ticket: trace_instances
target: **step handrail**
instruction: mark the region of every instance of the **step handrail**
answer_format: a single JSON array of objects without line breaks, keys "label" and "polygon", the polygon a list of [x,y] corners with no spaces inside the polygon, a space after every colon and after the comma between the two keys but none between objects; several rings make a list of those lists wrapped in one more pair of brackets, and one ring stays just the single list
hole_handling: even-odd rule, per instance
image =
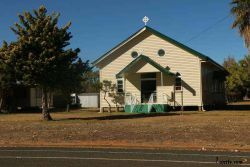
[{"label": "step handrail", "polygon": [[172,99],[168,94],[164,93],[162,94],[163,96],[163,103],[168,103],[166,104],[171,105],[171,99]]},{"label": "step handrail", "polygon": [[126,92],[125,99],[125,104],[132,106],[131,107],[131,112],[133,112],[133,110],[136,104],[139,104],[139,101],[137,97],[137,94],[127,93]]},{"label": "step handrail", "polygon": [[[150,104],[154,103],[157,103],[157,94],[158,93],[154,92],[152,93],[151,93],[148,103],[152,103]],[[153,100],[156,99],[155,101]]]}]

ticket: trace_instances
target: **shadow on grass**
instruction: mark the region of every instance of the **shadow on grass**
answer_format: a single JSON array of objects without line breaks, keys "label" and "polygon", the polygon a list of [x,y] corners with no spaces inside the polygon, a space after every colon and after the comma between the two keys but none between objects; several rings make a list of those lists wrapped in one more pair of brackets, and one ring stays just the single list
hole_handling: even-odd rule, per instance
[{"label": "shadow on grass", "polygon": [[[36,114],[36,113],[40,114],[42,113],[42,109],[38,108],[24,108],[20,110],[10,111],[6,112],[8,111],[3,112],[5,111],[1,111],[0,114]],[[49,109],[50,114],[51,113],[55,113],[66,112],[66,109],[64,108],[52,108],[54,109]],[[72,109],[69,111],[74,111],[74,110],[78,111],[80,109]]]},{"label": "shadow on grass", "polygon": [[226,110],[239,110],[243,111],[246,110],[247,111],[248,110],[249,112],[250,108],[250,105],[246,105],[248,104],[244,105],[240,104],[242,105],[228,105],[226,106]]},{"label": "shadow on grass", "polygon": [[227,104],[229,105],[221,106],[210,107],[206,107],[204,108],[208,111],[250,111],[250,105],[248,104],[239,104],[241,105],[233,104]]},{"label": "shadow on grass", "polygon": [[166,116],[170,116],[181,115],[178,113],[173,113],[170,112],[166,113],[158,113],[142,114],[136,114],[120,115],[109,115],[93,117],[86,117],[80,118],[82,117],[74,118],[65,118],[53,120],[56,121],[73,120],[110,120],[127,119],[136,119],[140,118],[155,117]]}]

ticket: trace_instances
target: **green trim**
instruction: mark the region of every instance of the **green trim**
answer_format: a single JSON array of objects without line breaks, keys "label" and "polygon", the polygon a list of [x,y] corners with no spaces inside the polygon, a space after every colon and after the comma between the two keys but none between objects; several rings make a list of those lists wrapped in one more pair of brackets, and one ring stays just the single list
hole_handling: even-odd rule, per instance
[{"label": "green trim", "polygon": [[170,106],[167,104],[138,104],[134,105],[133,110],[132,112],[132,108],[131,105],[125,105],[124,107],[124,111],[128,113],[142,113],[146,114],[153,113],[162,113],[169,112],[170,110]]},{"label": "green trim", "polygon": [[127,72],[135,65],[140,61],[143,61],[150,64],[154,67],[158,69],[160,71],[167,75],[175,76],[175,74],[171,72],[167,69],[166,69],[159,64],[148,57],[143,55],[141,55],[139,56],[130,63],[116,75],[116,78],[119,78],[123,76],[121,75]]},{"label": "green trim", "polygon": [[124,43],[134,36],[138,33],[144,28],[146,27],[144,27],[140,29],[124,40],[111,49],[105,53],[100,57],[91,63],[91,64],[96,65],[100,60],[104,58],[111,52],[122,44]]},{"label": "green trim", "polygon": [[161,38],[166,41],[167,41],[176,46],[183,49],[184,50],[194,55],[195,55],[201,59],[205,61],[209,61],[214,64],[218,66],[226,72],[226,74],[228,73],[224,67],[219,64],[209,57],[181,43],[159,32],[155,30],[154,29],[147,26],[145,26],[137,31],[126,39],[120,43],[110,50],[93,62],[91,63],[94,65],[96,65],[99,61],[107,56],[110,52],[118,47],[122,44],[129,40],[131,38],[145,28],[145,31],[148,31],[157,36]]},{"label": "green trim", "polygon": [[153,34],[165,40],[178,47],[183,49],[184,50],[192,54],[197,56],[201,59],[206,61],[210,61],[218,66],[227,72],[225,68],[219,64],[209,57],[189,47],[169,37],[151,28],[147,26],[146,25],[146,29],[150,31]]},{"label": "green trim", "polygon": [[167,41],[176,46],[185,50],[190,53],[195,55],[204,60],[207,60],[208,57],[204,55],[199,52],[194,50],[179,42],[159,32],[147,26],[146,25],[146,30],[150,31],[153,34],[165,40],[166,41]]}]

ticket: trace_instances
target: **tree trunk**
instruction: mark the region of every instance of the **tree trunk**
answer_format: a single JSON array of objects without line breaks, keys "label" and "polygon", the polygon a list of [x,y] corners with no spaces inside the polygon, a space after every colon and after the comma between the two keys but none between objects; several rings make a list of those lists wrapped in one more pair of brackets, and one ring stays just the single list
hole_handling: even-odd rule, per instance
[{"label": "tree trunk", "polygon": [[69,112],[70,110],[70,104],[67,104],[66,111]]},{"label": "tree trunk", "polygon": [[2,90],[0,94],[1,98],[0,96],[0,111],[4,110],[3,109],[4,103],[4,90]]},{"label": "tree trunk", "polygon": [[17,107],[16,106],[16,98],[13,96],[15,96],[14,91],[13,89],[10,89],[8,99],[8,108],[9,112],[15,112]]},{"label": "tree trunk", "polygon": [[3,101],[3,96],[1,96],[0,99],[0,113],[2,111]]},{"label": "tree trunk", "polygon": [[43,120],[50,121],[48,120],[52,120],[52,119],[49,112],[48,105],[48,99],[47,90],[48,89],[44,88],[42,90],[42,108]]},{"label": "tree trunk", "polygon": [[119,112],[119,107],[116,102],[116,112]]},{"label": "tree trunk", "polygon": [[111,110],[111,105],[110,104],[106,98],[106,96],[107,92],[106,91],[104,95],[104,99],[108,104],[109,106],[108,111],[110,114]]},{"label": "tree trunk", "polygon": [[52,92],[50,90],[49,92],[48,95],[49,93],[48,100],[48,108],[50,109],[52,105]]},{"label": "tree trunk", "polygon": [[4,88],[1,92],[0,108],[0,111],[3,112],[8,112],[7,96],[7,90],[4,90]]}]

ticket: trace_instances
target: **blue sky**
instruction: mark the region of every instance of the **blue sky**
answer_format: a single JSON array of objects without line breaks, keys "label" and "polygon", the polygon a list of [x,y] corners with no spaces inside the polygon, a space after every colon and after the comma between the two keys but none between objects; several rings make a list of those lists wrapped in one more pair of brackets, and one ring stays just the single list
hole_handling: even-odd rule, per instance
[{"label": "blue sky", "polygon": [[[120,42],[125,39],[143,26],[142,18],[146,15],[150,18],[148,25],[164,34],[169,36],[182,43],[212,58],[221,64],[226,56],[233,56],[237,59],[241,59],[247,52],[244,43],[237,30],[232,30],[231,25],[234,19],[232,15],[228,16],[230,12],[230,7],[229,0],[142,0],[62,0],[58,1],[46,0],[1,0],[0,3],[1,8],[0,13],[1,26],[0,37],[1,43],[4,39],[9,42],[16,39],[15,34],[8,28],[18,21],[17,14],[25,11],[30,11],[37,8],[41,5],[45,5],[49,12],[55,11],[62,13],[58,24],[63,25],[69,21],[73,22],[70,30],[73,36],[70,47],[75,48],[79,47],[81,50],[80,57],[93,61]],[[209,27],[209,30],[198,36],[196,35]],[[197,38],[190,41],[193,36]],[[218,21],[226,17],[223,21]]]}]

